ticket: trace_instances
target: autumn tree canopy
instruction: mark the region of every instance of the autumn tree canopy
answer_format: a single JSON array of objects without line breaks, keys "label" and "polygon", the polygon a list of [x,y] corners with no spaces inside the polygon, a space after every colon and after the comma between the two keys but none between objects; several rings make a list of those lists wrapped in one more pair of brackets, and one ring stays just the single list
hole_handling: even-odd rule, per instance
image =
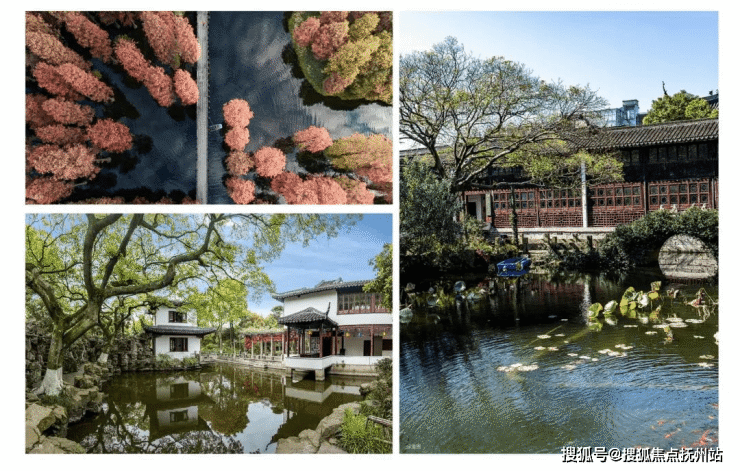
[{"label": "autumn tree canopy", "polygon": [[608,104],[587,86],[567,86],[559,82],[544,82],[522,64],[499,57],[480,59],[469,53],[451,36],[435,46],[431,50],[402,56],[400,60],[400,130],[401,138],[428,151],[435,171],[442,177],[449,179],[453,192],[479,187],[481,180],[493,166],[505,166],[514,155],[520,158],[531,149],[543,153],[548,146],[556,154],[575,151],[573,143],[585,141],[583,137],[598,130],[588,124]]}]

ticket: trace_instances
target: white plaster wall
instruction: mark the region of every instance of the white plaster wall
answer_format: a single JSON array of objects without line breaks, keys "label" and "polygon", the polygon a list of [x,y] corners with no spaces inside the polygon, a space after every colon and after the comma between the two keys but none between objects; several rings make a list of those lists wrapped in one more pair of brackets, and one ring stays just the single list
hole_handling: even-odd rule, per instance
[{"label": "white plaster wall", "polygon": [[[164,306],[160,306],[157,310],[155,316],[155,325],[195,325],[191,323],[195,321],[195,316],[193,312],[183,311],[179,309]],[[169,312],[171,310],[183,312],[186,314],[186,322],[182,323],[169,323]]]},{"label": "white plaster wall", "polygon": [[155,356],[161,354],[165,354],[175,358],[181,359],[194,356],[196,353],[200,352],[200,338],[194,336],[188,337],[188,352],[170,352],[170,337],[184,337],[176,335],[172,336],[168,335],[163,335],[159,336],[156,336],[154,340],[155,348]]}]

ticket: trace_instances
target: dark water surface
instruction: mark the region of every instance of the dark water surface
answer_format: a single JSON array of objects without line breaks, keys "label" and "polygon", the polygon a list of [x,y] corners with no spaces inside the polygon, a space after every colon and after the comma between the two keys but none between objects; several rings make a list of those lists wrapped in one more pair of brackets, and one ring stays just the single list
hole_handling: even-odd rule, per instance
[{"label": "dark water surface", "polygon": [[[594,302],[619,301],[626,287],[647,291],[658,277],[634,276],[614,281],[598,275],[526,275],[517,285],[501,281],[495,294],[448,309],[417,310],[409,323],[402,324],[400,359],[400,409],[401,453],[560,453],[563,446],[647,447],[718,446],[718,350],[714,336],[718,329],[718,310],[701,311],[680,302],[693,299],[700,285],[683,286],[678,300],[664,299],[659,324],[670,318],[681,317],[686,327],[672,327],[674,340],[669,343],[662,327],[617,315],[617,325],[604,324],[599,332],[587,326],[585,311]],[[708,294],[717,300],[717,286],[706,286]],[[467,280],[467,286],[475,286],[479,280]],[[451,283],[442,282],[450,293]]]},{"label": "dark water surface", "polygon": [[359,400],[359,379],[328,379],[324,383],[307,380],[294,383],[277,373],[225,364],[217,364],[198,371],[163,373],[131,373],[114,377],[104,390],[107,394],[102,412],[68,428],[67,438],[78,442],[91,453],[275,453],[278,439],[297,435],[305,429],[314,429],[320,421],[339,405]]},{"label": "dark water surface", "polygon": [[[209,53],[210,63],[209,94],[209,120],[211,124],[223,123],[222,105],[234,98],[246,99],[254,115],[249,125],[250,143],[245,147],[245,152],[253,152],[264,146],[276,146],[279,140],[289,138],[297,131],[313,126],[326,127],[333,139],[350,136],[355,133],[369,134],[380,133],[391,139],[392,107],[372,103],[364,104],[327,100],[314,92],[307,81],[294,75],[289,34],[284,28],[284,12],[209,12]],[[223,132],[209,132],[209,203],[226,204],[233,203],[222,183],[226,172],[223,162],[228,153],[223,146]],[[300,169],[294,153],[288,155],[287,170],[295,172]]]}]

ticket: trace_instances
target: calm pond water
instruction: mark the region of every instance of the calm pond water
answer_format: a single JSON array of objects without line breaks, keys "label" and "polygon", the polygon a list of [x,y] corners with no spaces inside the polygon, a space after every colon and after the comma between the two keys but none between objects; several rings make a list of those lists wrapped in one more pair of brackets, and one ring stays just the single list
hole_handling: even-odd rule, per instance
[{"label": "calm pond water", "polygon": [[[369,134],[380,133],[391,139],[392,107],[373,103],[344,102],[336,99],[326,99],[316,93],[294,68],[290,35],[284,26],[285,12],[214,11],[209,13],[209,122],[213,124],[223,123],[222,105],[234,98],[245,99],[255,115],[249,123],[250,143],[245,147],[245,152],[253,152],[264,146],[275,146],[295,132],[312,126],[325,127],[334,139],[350,136],[355,133]],[[233,204],[223,184],[226,171],[224,166],[227,150],[223,147],[223,131],[209,133],[209,204]],[[294,152],[288,155],[287,170],[297,172],[300,168]]]},{"label": "calm pond water", "polygon": [[[500,280],[496,293],[449,309],[416,310],[412,319],[401,327],[400,378],[401,453],[560,453],[562,446],[645,447],[718,446],[718,348],[713,337],[719,327],[716,307],[707,314],[680,301],[693,299],[700,285],[682,286],[678,300],[665,299],[660,313],[661,325],[666,318],[681,317],[685,327],[672,326],[673,341],[669,342],[662,328],[617,314],[617,325],[604,324],[600,331],[587,327],[586,310],[594,302],[619,301],[627,286],[647,292],[659,276],[641,275],[614,280],[599,275],[528,275],[517,284]],[[707,294],[717,300],[717,286],[705,286]],[[466,280],[468,288],[482,280]],[[450,293],[453,281],[442,283]]]},{"label": "calm pond water", "polygon": [[297,435],[305,429],[314,429],[320,421],[339,405],[359,400],[360,379],[332,378],[322,383],[308,380],[292,383],[278,373],[226,364],[216,364],[199,371],[160,373],[134,373],[115,376],[104,390],[107,394],[103,412],[69,428],[67,438],[78,442],[91,453],[275,453],[278,439]]}]

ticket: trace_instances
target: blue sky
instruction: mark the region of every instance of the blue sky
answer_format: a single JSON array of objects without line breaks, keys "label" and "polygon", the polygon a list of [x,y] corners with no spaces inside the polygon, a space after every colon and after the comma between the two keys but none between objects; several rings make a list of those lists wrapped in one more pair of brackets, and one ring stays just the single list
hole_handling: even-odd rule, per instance
[{"label": "blue sky", "polygon": [[[295,289],[314,286],[323,280],[335,279],[340,277],[345,281],[361,280],[374,278],[374,271],[369,261],[380,253],[384,244],[392,242],[392,216],[388,214],[366,214],[348,232],[342,231],[337,238],[329,239],[325,236],[321,236],[304,248],[301,243],[288,245],[279,258],[265,267],[265,271],[272,280],[278,293]],[[249,301],[248,306],[251,311],[263,315],[269,314],[271,307],[282,304],[267,295],[259,302]]]},{"label": "blue sky", "polygon": [[685,11],[617,12],[567,12],[559,11],[537,12],[413,12],[403,11],[398,14],[395,46],[401,55],[414,51],[428,50],[447,36],[455,36],[467,51],[480,58],[499,56],[524,64],[537,76],[548,81],[560,79],[567,85],[589,85],[614,107],[620,107],[623,100],[638,99],[641,112],[648,112],[653,99],[661,97],[663,80],[670,95],[684,89],[701,97],[718,88],[718,13]]}]

